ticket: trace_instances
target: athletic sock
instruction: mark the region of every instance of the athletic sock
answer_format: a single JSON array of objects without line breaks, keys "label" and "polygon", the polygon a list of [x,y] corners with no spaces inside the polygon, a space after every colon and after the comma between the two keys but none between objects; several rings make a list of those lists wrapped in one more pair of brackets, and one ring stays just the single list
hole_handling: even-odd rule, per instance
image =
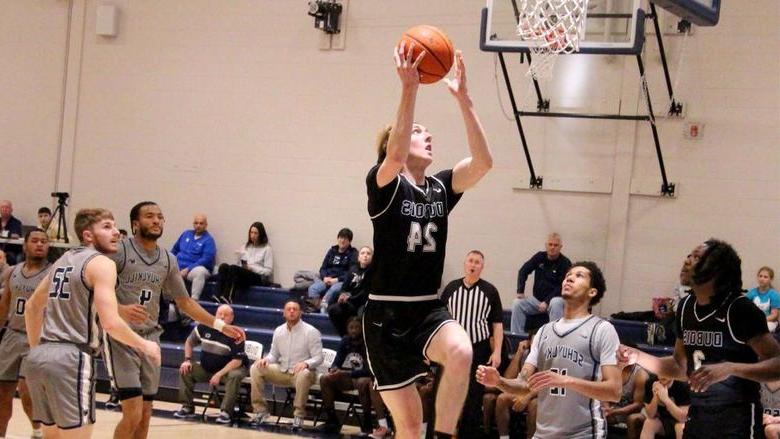
[{"label": "athletic sock", "polygon": [[45,437],[43,435],[42,429],[34,429],[32,432],[32,438],[41,438]]},{"label": "athletic sock", "polygon": [[421,432],[420,439],[426,439],[428,427],[428,423],[427,422],[423,422],[421,427],[420,434]]}]

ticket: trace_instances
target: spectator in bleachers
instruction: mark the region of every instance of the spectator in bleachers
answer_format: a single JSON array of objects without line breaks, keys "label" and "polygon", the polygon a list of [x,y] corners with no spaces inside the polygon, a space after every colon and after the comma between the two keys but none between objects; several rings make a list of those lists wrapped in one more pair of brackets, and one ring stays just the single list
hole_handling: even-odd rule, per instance
[{"label": "spectator in bleachers", "polygon": [[640,413],[643,408],[645,396],[645,388],[648,377],[647,372],[638,365],[634,364],[622,368],[622,392],[620,401],[616,403],[603,402],[605,416],[610,427],[620,424],[625,424],[627,431],[627,435],[628,439],[635,439],[639,438],[641,427],[637,429],[637,424],[628,422],[630,416],[637,413]]},{"label": "spectator in bleachers", "polygon": [[337,235],[337,244],[328,249],[319,270],[320,279],[318,279],[308,288],[308,297],[314,303],[315,308],[319,307],[322,314],[326,314],[328,304],[331,298],[336,298],[340,292],[346,279],[349,269],[357,263],[357,250],[351,244],[353,237],[353,232],[347,228],[342,228]]},{"label": "spectator in bleachers", "polygon": [[[0,238],[6,238],[17,239],[22,236],[22,224],[20,220],[13,216],[13,207],[11,201],[3,199],[0,203]],[[8,263],[12,265],[16,264],[21,256],[22,246],[14,244],[4,244],[0,243],[0,247],[5,251]]]},{"label": "spectator in bleachers", "polygon": [[[179,398],[182,403],[182,408],[173,415],[178,418],[188,418],[196,416],[193,401],[193,391],[196,382],[208,382],[213,389],[221,384],[225,384],[225,391],[221,406],[221,412],[215,422],[222,424],[229,424],[240,389],[241,381],[247,375],[245,345],[243,341],[236,344],[235,340],[208,326],[199,324],[192,332],[185,342],[184,349],[185,358],[180,366],[179,393]],[[215,317],[222,320],[227,324],[232,324],[234,319],[234,313],[230,305],[220,305],[215,313]],[[192,362],[193,348],[198,345],[203,346],[199,362]]]},{"label": "spectator in bleachers", "polygon": [[217,293],[221,301],[232,302],[237,291],[255,285],[267,286],[273,282],[273,254],[265,228],[262,222],[257,221],[250,226],[246,244],[237,251],[239,265],[221,264],[218,270]]},{"label": "spectator in bleachers", "polygon": [[761,384],[761,402],[763,410],[763,422],[765,435],[767,439],[780,439],[780,381],[775,381]]},{"label": "spectator in bleachers", "polygon": [[193,224],[193,229],[184,231],[173,246],[171,252],[176,256],[182,278],[191,282],[191,297],[197,301],[200,297],[207,278],[213,269],[216,252],[216,245],[214,239],[207,230],[208,224],[206,216],[202,214],[194,215]]},{"label": "spectator in bleachers", "polygon": [[47,207],[40,207],[37,212],[38,223],[37,227],[45,231],[50,241],[54,242],[58,240],[57,231],[57,225],[51,225],[52,215],[52,211]]},{"label": "spectator in bleachers", "polygon": [[664,378],[652,377],[646,381],[644,412],[646,417],[641,430],[640,439],[652,439],[659,436],[668,439],[682,439],[690,401],[687,385],[682,382]]},{"label": "spectator in bleachers", "polygon": [[[552,233],[547,237],[546,246],[546,251],[537,252],[519,269],[517,283],[517,297],[513,303],[510,329],[514,333],[525,334],[525,324],[527,316],[548,313],[551,321],[559,320],[563,315],[563,300],[561,296],[561,288],[564,277],[571,266],[571,261],[561,253],[562,241],[559,233]],[[525,285],[528,277],[533,272],[534,276],[533,295],[525,297]]]},{"label": "spectator in bleachers", "polygon": [[369,292],[368,284],[368,280],[365,275],[373,259],[373,251],[371,247],[365,246],[360,248],[358,255],[358,263],[351,268],[347,274],[343,288],[335,302],[327,308],[328,314],[332,323],[342,337],[346,334],[347,322],[351,317],[355,316],[362,315],[362,309],[367,301]]},{"label": "spectator in bleachers", "polygon": [[[339,433],[341,429],[341,423],[335,411],[335,399],[339,392],[357,389],[363,410],[361,432],[374,438],[383,438],[389,434],[389,430],[385,413],[385,408],[378,391],[373,388],[373,379],[366,360],[366,350],[363,338],[361,321],[356,317],[351,317],[347,326],[347,335],[343,337],[332,365],[327,373],[320,376],[320,385],[323,399],[322,408],[325,413],[326,419],[324,423],[316,429],[320,433]],[[376,411],[379,427],[372,431],[373,426],[371,414],[372,408]]]},{"label": "spectator in bleachers", "polygon": [[[510,421],[513,413],[519,414],[526,411],[526,438],[532,438],[535,432],[536,410],[536,395],[532,392],[522,396],[516,396],[510,393],[494,390],[498,393],[486,393],[486,400],[494,400],[493,404],[485,401],[485,408],[495,419],[497,429],[500,439],[509,439],[511,431],[511,425]],[[530,350],[533,334],[529,338],[518,343],[517,349],[503,375],[506,379],[516,379],[519,375],[522,365]],[[491,412],[488,407],[495,407]]]},{"label": "spectator in bleachers", "polygon": [[769,332],[775,332],[778,325],[778,318],[780,314],[780,293],[773,288],[772,281],[774,277],[774,272],[772,268],[765,266],[760,268],[757,274],[757,287],[748,291],[747,298],[753,301],[756,306],[763,311],[766,316]]},{"label": "spectator in bleachers", "polygon": [[[482,429],[482,401],[485,387],[476,382],[476,366],[487,364],[497,369],[501,362],[501,353],[503,338],[503,311],[499,293],[495,286],[481,277],[484,266],[484,254],[478,250],[471,250],[466,256],[463,267],[465,276],[450,282],[442,291],[441,299],[446,305],[453,318],[465,329],[471,341],[473,354],[468,391],[458,427],[458,435],[462,437],[476,437]],[[494,342],[491,348],[490,337],[494,337]]]},{"label": "spectator in bleachers", "polygon": [[5,286],[4,277],[5,272],[11,270],[11,265],[7,263],[6,253],[2,250],[0,250],[0,297],[5,290]]},{"label": "spectator in bleachers", "polygon": [[315,383],[317,367],[323,362],[321,334],[315,327],[301,320],[301,306],[295,299],[288,299],[284,307],[284,315],[285,323],[275,328],[269,353],[263,358],[259,359],[250,367],[251,385],[251,400],[254,414],[250,423],[255,426],[263,424],[270,415],[264,395],[264,386],[266,382],[281,386],[295,388],[293,429],[297,430],[302,427],[306,412],[306,404],[310,387]]}]

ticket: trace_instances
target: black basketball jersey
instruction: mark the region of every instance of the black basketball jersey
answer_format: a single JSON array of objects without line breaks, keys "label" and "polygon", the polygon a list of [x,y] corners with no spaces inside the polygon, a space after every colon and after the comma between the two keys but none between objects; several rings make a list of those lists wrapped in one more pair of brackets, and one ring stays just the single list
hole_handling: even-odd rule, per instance
[{"label": "black basketball jersey", "polygon": [[382,189],[377,186],[376,177],[380,165],[375,165],[369,172],[366,180],[368,196],[368,211],[374,226],[374,256],[371,271],[371,293],[375,295],[409,297],[435,295],[440,285],[444,264],[448,224],[448,215],[463,195],[457,194],[452,189],[453,170],[449,169],[425,178],[425,185],[419,186],[401,174]]},{"label": "black basketball jersey", "polygon": [[[687,370],[688,376],[700,366],[725,362],[754,363],[758,361],[757,355],[747,343],[752,337],[768,332],[764,314],[749,300],[739,293],[731,293],[720,302],[699,306],[693,293],[680,302],[677,314],[677,336],[682,339],[687,357]],[[755,403],[760,401],[760,388],[757,382],[733,376],[721,382],[714,384],[702,393],[691,393],[691,404],[701,406],[715,406],[739,403]]]}]

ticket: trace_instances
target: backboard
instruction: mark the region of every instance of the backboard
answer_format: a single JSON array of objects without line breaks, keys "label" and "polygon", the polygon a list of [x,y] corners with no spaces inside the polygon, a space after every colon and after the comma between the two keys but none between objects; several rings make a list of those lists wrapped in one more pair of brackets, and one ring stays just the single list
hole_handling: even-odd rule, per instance
[{"label": "backboard", "polygon": [[[589,0],[584,39],[579,40],[579,53],[590,54],[637,54],[641,52],[644,41],[644,13],[640,8],[640,0]],[[540,42],[533,40],[524,40],[519,37],[517,31],[517,6],[520,0],[487,0],[487,5],[483,12],[480,39],[480,46],[483,51],[504,52],[527,52]]]},{"label": "backboard", "polygon": [[720,8],[721,0],[651,0],[655,4],[684,19],[699,26],[713,26],[717,24],[719,20]]}]

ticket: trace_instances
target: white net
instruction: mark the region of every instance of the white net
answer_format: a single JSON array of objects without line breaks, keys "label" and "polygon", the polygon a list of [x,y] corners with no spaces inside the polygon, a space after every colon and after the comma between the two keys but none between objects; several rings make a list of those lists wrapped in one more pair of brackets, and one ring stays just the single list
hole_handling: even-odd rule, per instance
[{"label": "white net", "polygon": [[532,60],[528,74],[536,78],[549,78],[552,72],[557,55],[564,53],[571,53],[579,51],[579,42],[585,31],[585,20],[588,8],[588,0],[519,0],[518,5],[519,14],[517,32],[521,39],[536,42],[531,48]]}]

